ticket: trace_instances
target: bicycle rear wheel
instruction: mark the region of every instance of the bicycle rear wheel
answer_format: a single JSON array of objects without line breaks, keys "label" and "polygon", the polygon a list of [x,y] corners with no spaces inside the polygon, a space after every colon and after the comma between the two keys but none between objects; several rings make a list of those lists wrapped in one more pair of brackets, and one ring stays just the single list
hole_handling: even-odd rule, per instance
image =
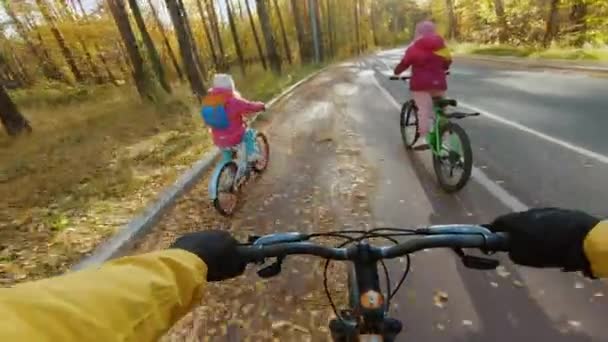
[{"label": "bicycle rear wheel", "polygon": [[440,126],[441,148],[438,154],[433,153],[433,167],[437,177],[440,187],[445,191],[449,193],[455,192],[463,188],[471,176],[472,166],[472,151],[469,138],[463,128],[456,124],[448,121]]},{"label": "bicycle rear wheel", "polygon": [[214,206],[219,213],[224,216],[231,216],[234,212],[237,206],[238,200],[238,194],[235,188],[236,177],[238,168],[236,163],[230,162],[223,166],[216,180],[216,194],[213,202]]},{"label": "bicycle rear wheel", "polygon": [[403,142],[406,149],[411,149],[418,139],[419,138],[418,119],[417,109],[413,100],[409,100],[403,104],[400,114],[400,129],[402,137]]}]

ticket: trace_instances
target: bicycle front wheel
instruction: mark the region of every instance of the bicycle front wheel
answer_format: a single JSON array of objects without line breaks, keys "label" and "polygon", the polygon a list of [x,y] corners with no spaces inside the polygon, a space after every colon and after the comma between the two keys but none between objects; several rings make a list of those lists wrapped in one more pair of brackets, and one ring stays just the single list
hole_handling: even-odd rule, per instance
[{"label": "bicycle front wheel", "polygon": [[266,136],[262,132],[258,132],[256,136],[256,142],[259,153],[258,158],[253,165],[255,171],[259,172],[263,172],[267,167],[269,162],[270,156],[270,151],[268,140]]},{"label": "bicycle front wheel", "polygon": [[413,100],[409,100],[403,104],[400,114],[400,126],[401,134],[404,145],[407,149],[411,149],[418,139],[419,138],[418,119],[417,109]]},{"label": "bicycle front wheel", "polygon": [[437,177],[440,187],[445,191],[449,193],[455,192],[463,188],[471,176],[472,168],[472,151],[469,139],[464,129],[460,126],[452,122],[447,122],[440,126],[441,147],[439,151],[433,154],[433,167]]}]

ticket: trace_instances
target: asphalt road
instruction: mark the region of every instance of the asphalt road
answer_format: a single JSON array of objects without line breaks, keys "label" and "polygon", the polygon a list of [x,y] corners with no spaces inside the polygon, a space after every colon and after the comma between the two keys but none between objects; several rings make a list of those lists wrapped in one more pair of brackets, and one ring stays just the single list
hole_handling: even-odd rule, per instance
[{"label": "asphalt road", "polygon": [[[449,95],[487,115],[461,121],[472,140],[475,170],[473,180],[457,195],[446,195],[437,187],[428,152],[404,152],[398,128],[398,105],[408,98],[406,84],[388,80],[386,71],[397,63],[402,52],[394,49],[344,65],[357,75],[357,93],[349,94],[348,111],[354,117],[368,163],[377,166],[377,181],[372,214],[377,224],[404,226],[464,222],[488,222],[499,214],[535,206],[558,206],[582,209],[600,215],[608,213],[608,141],[602,133],[608,126],[606,89],[608,80],[574,73],[537,70],[533,71],[467,61],[457,61],[451,71]],[[396,300],[395,316],[403,320],[406,329],[400,340],[425,341],[530,341],[540,339],[551,341],[608,341],[606,289],[602,282],[591,282],[579,275],[517,267],[502,258],[505,268],[500,271],[475,271],[464,268],[450,252],[437,250],[414,255],[412,273]],[[448,300],[442,308],[434,304],[433,298],[440,291],[447,294]],[[397,262],[389,267],[396,278],[402,265]]]}]

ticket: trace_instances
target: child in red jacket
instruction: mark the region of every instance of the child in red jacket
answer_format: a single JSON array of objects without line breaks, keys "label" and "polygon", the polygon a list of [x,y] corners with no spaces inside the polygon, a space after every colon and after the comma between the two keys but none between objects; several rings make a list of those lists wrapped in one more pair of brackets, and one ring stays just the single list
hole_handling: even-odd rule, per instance
[{"label": "child in red jacket", "polygon": [[442,37],[437,34],[435,26],[431,21],[424,21],[416,24],[415,41],[408,47],[402,60],[394,69],[394,74],[399,75],[411,66],[412,68],[412,76],[410,82],[410,91],[418,109],[418,128],[421,136],[426,136],[431,127],[431,121],[434,118],[432,97],[442,97],[447,89],[446,73],[451,63],[451,57],[448,49]]}]

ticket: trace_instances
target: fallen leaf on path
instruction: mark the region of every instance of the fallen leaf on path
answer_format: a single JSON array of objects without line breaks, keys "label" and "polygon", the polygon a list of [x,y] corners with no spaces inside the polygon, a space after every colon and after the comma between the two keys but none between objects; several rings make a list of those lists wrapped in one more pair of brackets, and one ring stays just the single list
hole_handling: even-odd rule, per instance
[{"label": "fallen leaf on path", "polygon": [[446,292],[442,291],[435,291],[435,294],[433,298],[434,305],[440,308],[443,308],[447,302],[448,300],[448,296]]},{"label": "fallen leaf on path", "polygon": [[509,276],[511,273],[507,271],[505,267],[501,265],[496,268],[496,270],[497,274],[501,277],[505,278]]},{"label": "fallen leaf on path", "polygon": [[437,329],[440,330],[445,330],[445,326],[442,324],[441,323],[437,323],[436,326]]},{"label": "fallen leaf on path", "polygon": [[271,326],[272,329],[277,330],[275,329],[280,329],[285,327],[293,329],[299,331],[309,333],[309,330],[303,327],[288,321],[284,320],[280,320],[272,323]]},{"label": "fallen leaf on path", "polygon": [[490,285],[495,288],[499,287],[498,286],[498,283],[494,282],[490,282]]},{"label": "fallen leaf on path", "polygon": [[568,323],[571,327],[578,328],[581,326],[581,322],[580,321],[570,320],[569,319]]},{"label": "fallen leaf on path", "polygon": [[516,287],[524,287],[524,285],[521,281],[517,280],[514,280],[513,283]]},{"label": "fallen leaf on path", "polygon": [[472,326],[473,324],[474,323],[470,320],[462,320],[462,325],[465,326]]}]

